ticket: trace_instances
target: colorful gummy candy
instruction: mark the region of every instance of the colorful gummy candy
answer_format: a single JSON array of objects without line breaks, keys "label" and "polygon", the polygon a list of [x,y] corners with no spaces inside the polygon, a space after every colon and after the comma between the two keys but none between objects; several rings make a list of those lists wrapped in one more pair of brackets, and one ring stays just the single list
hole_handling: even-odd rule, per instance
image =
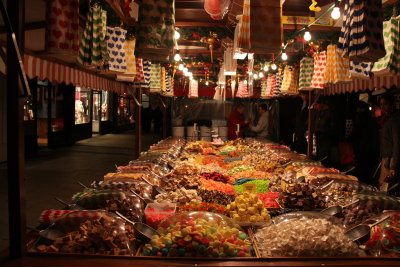
[{"label": "colorful gummy candy", "polygon": [[152,227],[155,228],[157,227],[159,223],[168,217],[174,214],[176,210],[172,209],[167,209],[161,212],[160,212],[153,208],[147,208],[145,213],[146,223],[147,224]]},{"label": "colorful gummy candy", "polygon": [[245,185],[250,184],[254,184],[255,186],[255,193],[264,193],[269,191],[269,186],[270,180],[255,180],[247,182],[246,183],[238,185],[234,185],[235,191],[240,194],[244,192],[244,189]]},{"label": "colorful gummy candy", "polygon": [[188,220],[180,222],[165,228],[160,226],[157,230],[159,234],[154,236],[149,243],[145,245],[143,250],[142,255],[147,256],[188,257],[250,257],[253,249],[247,235],[236,228],[230,226],[223,222],[218,222],[214,220],[197,219],[193,220]]},{"label": "colorful gummy candy", "polygon": [[267,192],[265,193],[258,193],[256,194],[258,197],[263,203],[265,208],[280,208],[276,200],[279,196],[280,195],[276,192]]},{"label": "colorful gummy candy", "polygon": [[222,205],[213,203],[208,203],[202,202],[200,203],[192,203],[182,206],[178,208],[178,212],[182,212],[199,211],[204,211],[216,213],[226,215],[228,215],[226,208]]},{"label": "colorful gummy candy", "polygon": [[203,189],[212,190],[216,190],[229,194],[235,194],[235,191],[233,185],[225,183],[219,182],[218,182],[211,180],[201,179],[202,187]]},{"label": "colorful gummy candy", "polygon": [[252,171],[254,170],[251,166],[247,165],[240,165],[238,166],[237,166],[229,170],[229,175],[234,175],[236,173],[246,171]]}]

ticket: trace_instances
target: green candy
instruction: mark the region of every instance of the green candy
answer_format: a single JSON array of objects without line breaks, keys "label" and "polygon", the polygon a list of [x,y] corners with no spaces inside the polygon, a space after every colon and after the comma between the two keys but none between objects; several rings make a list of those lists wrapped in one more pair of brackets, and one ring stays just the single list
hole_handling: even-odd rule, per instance
[{"label": "green candy", "polygon": [[245,240],[247,237],[248,236],[244,233],[240,233],[238,237],[243,240]]}]

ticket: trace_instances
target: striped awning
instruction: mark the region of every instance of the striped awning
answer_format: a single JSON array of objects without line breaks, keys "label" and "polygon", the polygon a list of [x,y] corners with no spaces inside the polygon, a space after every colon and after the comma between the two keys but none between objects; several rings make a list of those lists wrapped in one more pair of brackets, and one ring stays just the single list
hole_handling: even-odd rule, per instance
[{"label": "striped awning", "polygon": [[342,94],[349,93],[364,92],[369,90],[373,90],[375,88],[380,88],[384,87],[389,88],[394,85],[399,88],[400,84],[400,76],[374,76],[369,79],[354,79],[349,83],[343,83],[339,84],[329,85],[325,88],[325,94],[328,95]]},{"label": "striped awning", "polygon": [[119,94],[128,93],[128,89],[126,84],[102,77],[98,75],[74,68],[61,64],[53,62],[30,55],[24,55],[24,68],[26,73],[29,78],[37,78],[41,80],[48,80],[52,82],[62,83],[99,90],[111,91]]}]

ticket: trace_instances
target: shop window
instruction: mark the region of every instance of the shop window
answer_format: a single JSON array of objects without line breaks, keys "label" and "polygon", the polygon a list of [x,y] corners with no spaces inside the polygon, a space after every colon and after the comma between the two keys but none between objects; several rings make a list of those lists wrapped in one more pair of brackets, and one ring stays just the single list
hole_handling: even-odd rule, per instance
[{"label": "shop window", "polygon": [[135,108],[134,100],[126,96],[121,96],[119,97],[118,98],[118,106],[117,111],[118,125],[126,125],[134,123],[134,106]]},{"label": "shop window", "polygon": [[109,119],[109,92],[105,91],[102,91],[102,96],[101,113],[101,121],[108,121]]},{"label": "shop window", "polygon": [[51,108],[51,130],[52,132],[56,132],[63,131],[64,129],[64,105],[63,107],[64,99],[63,88],[57,85],[51,88],[51,94],[52,99]]},{"label": "shop window", "polygon": [[26,100],[24,104],[24,121],[32,121],[36,118],[34,118],[33,105],[32,96],[29,96]]},{"label": "shop window", "polygon": [[75,94],[75,124],[83,124],[90,123],[90,98],[91,94],[89,89],[82,88],[80,87],[76,87]]}]

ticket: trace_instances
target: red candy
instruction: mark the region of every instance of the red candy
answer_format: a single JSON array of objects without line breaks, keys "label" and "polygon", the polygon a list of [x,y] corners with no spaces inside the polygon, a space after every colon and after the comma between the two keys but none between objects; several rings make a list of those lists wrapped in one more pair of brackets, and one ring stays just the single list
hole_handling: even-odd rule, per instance
[{"label": "red candy", "polygon": [[266,208],[279,208],[279,206],[276,201],[276,200],[279,196],[279,194],[275,192],[267,192],[265,193],[258,193],[256,194],[257,196],[263,203]]},{"label": "red candy", "polygon": [[229,180],[229,178],[221,174],[216,172],[211,172],[213,173],[204,173],[202,174],[202,178],[209,180],[211,180],[219,182],[227,183]]},{"label": "red candy", "polygon": [[158,212],[153,208],[148,208],[146,211],[145,215],[146,217],[146,223],[150,226],[154,228],[156,228],[161,221],[174,214],[174,210],[173,209],[164,211],[162,212]]}]

